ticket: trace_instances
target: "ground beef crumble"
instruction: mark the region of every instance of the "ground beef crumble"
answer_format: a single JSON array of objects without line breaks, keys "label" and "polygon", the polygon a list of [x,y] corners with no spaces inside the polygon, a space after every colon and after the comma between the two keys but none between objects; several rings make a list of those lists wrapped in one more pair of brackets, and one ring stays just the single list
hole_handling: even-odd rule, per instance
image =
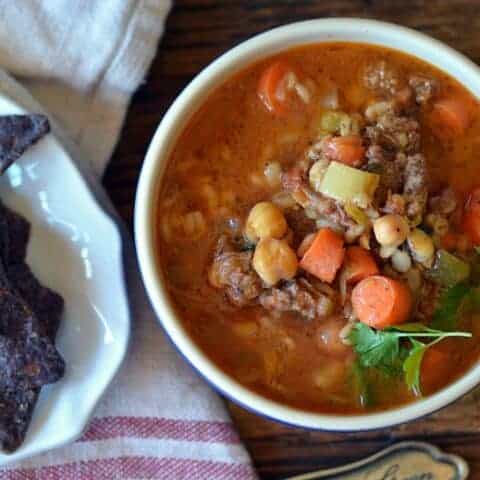
[{"label": "ground beef crumble", "polygon": [[332,300],[323,292],[316,288],[304,278],[299,279],[285,283],[282,287],[270,289],[261,294],[259,300],[261,305],[266,309],[270,311],[285,312],[294,312],[309,320],[319,317],[323,317],[331,313],[332,305]]},{"label": "ground beef crumble", "polygon": [[428,102],[438,93],[439,89],[439,84],[437,80],[433,79],[420,75],[412,75],[409,79],[409,84],[412,88],[414,92],[415,96],[415,101],[419,104],[424,104]]},{"label": "ground beef crumble", "polygon": [[407,157],[404,174],[404,194],[407,201],[407,215],[410,217],[415,217],[422,214],[424,210],[428,191],[428,184],[426,159],[423,154],[416,154]]},{"label": "ground beef crumble", "polygon": [[397,71],[384,60],[383,60],[371,65],[365,70],[363,77],[364,83],[366,87],[377,92],[379,91],[384,94],[394,95],[402,88],[403,84],[401,77]]},{"label": "ground beef crumble", "polygon": [[365,134],[372,144],[378,144],[389,150],[396,151],[403,151],[407,153],[414,153],[418,151],[420,147],[420,127],[418,121],[410,117],[400,116],[388,113],[380,116],[375,124],[366,127]]},{"label": "ground beef crumble", "polygon": [[443,189],[439,194],[430,198],[429,203],[430,210],[434,213],[446,216],[450,215],[456,210],[457,206],[457,198],[455,193],[453,189],[448,187]]},{"label": "ground beef crumble", "polygon": [[319,219],[322,218],[332,223],[344,228],[350,228],[354,222],[348,217],[340,204],[334,200],[312,190],[297,168],[294,168],[282,175],[282,185],[285,190],[298,195],[302,197],[302,207],[309,208],[317,213]]},{"label": "ground beef crumble", "polygon": [[260,279],[251,266],[251,261],[253,254],[251,251],[236,251],[231,243],[226,236],[221,236],[218,242],[212,265],[210,269],[209,276],[210,283],[217,288],[225,287],[229,299],[237,306],[244,306],[253,302],[259,295],[262,289],[262,284]]}]

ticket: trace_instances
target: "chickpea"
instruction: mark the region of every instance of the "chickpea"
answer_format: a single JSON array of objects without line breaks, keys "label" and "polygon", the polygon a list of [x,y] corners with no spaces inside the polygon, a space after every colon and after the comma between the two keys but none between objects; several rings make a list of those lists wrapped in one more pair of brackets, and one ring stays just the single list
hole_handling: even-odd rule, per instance
[{"label": "chickpea", "polygon": [[269,237],[278,239],[283,237],[287,231],[287,223],[283,214],[280,208],[271,202],[258,202],[251,210],[248,216],[245,229],[245,233],[249,241],[254,242],[254,243],[263,238]]},{"label": "chickpea", "polygon": [[413,257],[415,261],[429,268],[432,265],[434,256],[435,249],[434,244],[432,238],[423,231],[417,228],[409,234],[407,242]]},{"label": "chickpea", "polygon": [[398,250],[397,246],[381,246],[379,250],[379,254],[382,259],[388,259],[392,257]]},{"label": "chickpea", "polygon": [[411,259],[408,253],[402,250],[396,250],[396,252],[392,255],[391,259],[393,268],[398,272],[402,273],[406,273],[410,269],[412,264]]},{"label": "chickpea", "polygon": [[268,237],[260,240],[256,247],[254,254],[252,263],[255,270],[264,282],[270,286],[275,284],[282,279],[287,280],[294,277],[298,268],[298,262],[296,254],[286,241]]},{"label": "chickpea", "polygon": [[388,214],[376,219],[373,225],[375,236],[380,245],[389,247],[398,246],[406,240],[409,232],[409,226],[407,220],[402,216],[394,214]]}]

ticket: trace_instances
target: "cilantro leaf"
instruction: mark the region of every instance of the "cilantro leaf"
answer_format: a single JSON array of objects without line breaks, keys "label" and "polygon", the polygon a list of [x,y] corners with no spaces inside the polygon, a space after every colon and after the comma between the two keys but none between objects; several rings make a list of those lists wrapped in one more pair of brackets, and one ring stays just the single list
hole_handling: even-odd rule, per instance
[{"label": "cilantro leaf", "polygon": [[[447,337],[471,337],[472,333],[457,331],[444,331],[428,327],[420,323],[408,323],[379,331],[360,322],[355,324],[350,333],[349,339],[357,355],[358,365],[363,368],[374,368],[389,376],[396,376],[404,372],[406,384],[415,394],[420,395],[420,369],[425,349]],[[415,339],[420,338],[433,338],[430,343],[425,344]],[[405,340],[400,344],[401,339]]]},{"label": "cilantro leaf", "polygon": [[432,327],[440,330],[447,331],[455,330],[457,323],[458,314],[464,300],[471,291],[472,288],[464,284],[458,284],[448,289],[441,295],[437,308],[434,313],[432,323],[431,322]]},{"label": "cilantro leaf", "polygon": [[375,367],[389,373],[393,370],[396,370],[398,366],[399,348],[399,341],[397,335],[392,332],[377,331],[360,322],[355,324],[350,333],[349,339],[354,346],[356,352],[357,352],[360,365],[364,367]]},{"label": "cilantro leaf", "polygon": [[407,323],[388,328],[387,331],[407,332],[410,333],[445,333],[437,329],[433,329],[422,323],[418,322],[413,322],[411,323]]},{"label": "cilantro leaf", "polygon": [[405,381],[409,389],[413,391],[417,395],[421,395],[420,379],[421,365],[423,358],[428,346],[416,340],[411,339],[412,347],[408,355],[403,364],[403,370],[405,374]]},{"label": "cilantro leaf", "polygon": [[[457,331],[447,331],[429,327],[421,323],[407,323],[405,324],[386,328],[383,332],[396,332],[398,337],[410,338],[421,337],[431,337],[435,338],[454,337],[470,337],[473,335],[469,332]],[[477,299],[480,305],[480,294]],[[470,299],[470,295],[469,293],[468,299]],[[469,302],[469,304],[473,302]]]},{"label": "cilantro leaf", "polygon": [[351,374],[351,378],[355,395],[359,405],[364,408],[372,404],[370,390],[367,378],[366,379],[365,369],[360,365],[358,361],[355,361],[352,366]]}]

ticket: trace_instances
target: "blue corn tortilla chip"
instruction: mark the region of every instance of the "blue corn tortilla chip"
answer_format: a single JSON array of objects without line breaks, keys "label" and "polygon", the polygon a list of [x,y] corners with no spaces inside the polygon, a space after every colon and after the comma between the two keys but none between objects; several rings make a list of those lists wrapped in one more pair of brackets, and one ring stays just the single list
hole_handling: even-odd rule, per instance
[{"label": "blue corn tortilla chip", "polygon": [[[54,337],[59,324],[63,300],[56,300],[54,313],[49,313],[41,303],[42,295],[38,293],[44,289],[36,280],[39,289],[36,295],[32,296],[36,309],[42,312],[43,321],[33,313],[21,297],[11,291],[0,289],[0,445],[3,450],[11,452],[17,449],[24,440],[42,386],[59,380],[64,374],[65,362],[54,346]],[[27,266],[25,265],[23,275],[32,275]],[[45,324],[45,318],[50,320]]]},{"label": "blue corn tortilla chip", "polygon": [[40,325],[44,330],[46,335],[53,339],[57,332],[64,305],[63,299],[59,294],[44,286],[38,281],[25,261],[26,253],[30,232],[30,224],[25,218],[8,208],[0,202],[0,256],[3,260],[4,269],[0,268],[0,286],[10,286],[25,300],[38,318]]},{"label": "blue corn tortilla chip", "polygon": [[50,131],[50,127],[49,122],[46,116],[39,114],[31,114],[27,115],[14,115],[0,116],[0,173],[2,173],[14,162],[32,145]]},{"label": "blue corn tortilla chip", "polygon": [[64,306],[64,300],[59,294],[41,284],[34,275],[26,263],[20,263],[7,266],[7,278],[11,285],[20,295],[26,302],[37,316],[42,333],[46,335],[53,340],[56,336]]},{"label": "blue corn tortilla chip", "polygon": [[0,390],[17,388],[38,387],[55,382],[63,376],[65,367],[63,359],[58,352],[50,338],[43,334],[38,319],[22,298],[11,291],[0,289]]},{"label": "blue corn tortilla chip", "polygon": [[[23,217],[0,203],[0,217],[5,225],[4,227],[0,222],[0,229],[6,228],[7,234],[7,239],[3,255],[5,260],[5,264],[16,264],[24,261],[26,256],[29,237],[30,235],[30,223]],[[5,234],[0,232],[0,236]]]},{"label": "blue corn tortilla chip", "polygon": [[[13,452],[22,444],[28,429],[41,388],[24,384],[22,388],[4,389],[0,394],[0,447],[7,452]],[[40,327],[53,343],[59,325],[63,307],[63,298],[54,292],[42,286],[33,275],[26,264],[14,265],[15,273],[12,278],[12,284],[18,289],[17,279],[21,283],[23,278],[30,274],[32,278],[26,282],[36,282],[36,294],[32,294],[29,298],[31,307],[38,317]],[[29,290],[26,286],[24,291]]]},{"label": "blue corn tortilla chip", "polygon": [[33,387],[24,390],[4,391],[0,398],[0,444],[3,450],[7,452],[13,452],[20,446],[24,439],[33,414],[34,409],[41,389]]},{"label": "blue corn tortilla chip", "polygon": [[40,387],[57,381],[63,376],[65,369],[64,361],[48,338],[39,336],[35,334],[24,339],[13,339],[0,334],[0,364],[2,367],[2,371],[0,375],[0,389],[3,391],[8,390],[21,389],[23,390],[31,388]]},{"label": "blue corn tortilla chip", "polygon": [[30,224],[22,217],[4,206],[0,203],[0,259],[4,265],[8,265],[21,263],[25,260],[30,232]]},{"label": "blue corn tortilla chip", "polygon": [[56,381],[63,376],[65,367],[63,359],[55,348],[54,343],[64,305],[63,297],[40,283],[25,262],[27,248],[30,232],[30,226],[27,220],[0,203],[0,445],[7,453],[16,450],[24,440],[42,386]]}]

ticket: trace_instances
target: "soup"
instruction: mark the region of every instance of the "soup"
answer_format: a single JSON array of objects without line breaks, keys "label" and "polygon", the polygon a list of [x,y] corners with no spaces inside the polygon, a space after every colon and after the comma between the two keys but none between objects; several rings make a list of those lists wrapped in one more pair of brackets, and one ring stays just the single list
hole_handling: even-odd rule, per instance
[{"label": "soup", "polygon": [[158,258],[173,303],[190,336],[213,362],[245,387],[282,403],[315,412],[356,413],[387,409],[432,394],[452,382],[477,361],[480,345],[480,291],[476,287],[479,278],[480,200],[477,159],[480,155],[480,124],[478,101],[454,79],[419,59],[382,47],[344,43],[325,43],[291,49],[244,69],[213,91],[180,134],[159,189],[156,238]]}]

